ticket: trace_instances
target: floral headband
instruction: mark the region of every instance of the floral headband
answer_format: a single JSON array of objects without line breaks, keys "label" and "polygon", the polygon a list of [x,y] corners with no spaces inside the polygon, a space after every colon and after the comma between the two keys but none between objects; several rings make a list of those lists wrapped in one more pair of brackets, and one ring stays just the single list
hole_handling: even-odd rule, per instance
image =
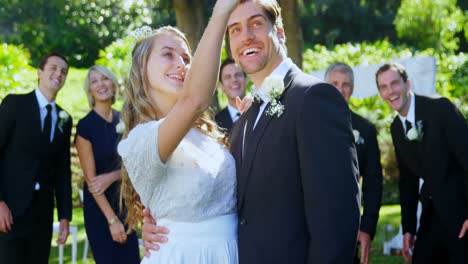
[{"label": "floral headband", "polygon": [[146,25],[135,29],[132,33],[131,31],[130,36],[134,38],[135,43],[139,41],[152,35],[153,31],[152,28]]}]

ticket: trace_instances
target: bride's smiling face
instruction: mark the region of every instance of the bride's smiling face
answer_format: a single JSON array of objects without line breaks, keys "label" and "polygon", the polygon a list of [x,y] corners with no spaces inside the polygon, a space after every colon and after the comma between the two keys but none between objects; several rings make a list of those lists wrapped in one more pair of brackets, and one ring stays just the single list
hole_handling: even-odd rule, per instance
[{"label": "bride's smiling face", "polygon": [[169,96],[171,97],[176,96],[182,89],[186,74],[190,66],[191,61],[191,57],[189,49],[185,41],[174,34],[170,33],[162,33],[153,38],[153,47],[150,53],[147,63],[146,72],[150,90],[159,96],[165,97]]}]

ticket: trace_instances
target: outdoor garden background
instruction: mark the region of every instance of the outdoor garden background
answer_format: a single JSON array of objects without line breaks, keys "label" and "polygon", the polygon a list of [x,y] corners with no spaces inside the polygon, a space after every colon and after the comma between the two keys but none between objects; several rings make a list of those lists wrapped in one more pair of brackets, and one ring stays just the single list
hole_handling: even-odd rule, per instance
[{"label": "outdoor garden background", "polygon": [[[49,51],[58,51],[69,57],[70,70],[65,84],[56,101],[72,115],[75,124],[90,110],[83,87],[87,68],[95,64],[106,65],[118,76],[122,91],[129,64],[129,56],[133,43],[130,33],[136,28],[146,24],[154,28],[163,25],[176,25],[187,33],[194,49],[200,38],[211,12],[215,0],[124,0],[34,0],[0,0],[0,101],[9,93],[25,93],[37,88],[37,61]],[[451,99],[468,117],[468,1],[441,0],[281,0],[289,55],[306,72],[324,69],[334,61],[341,61],[354,66],[388,62],[395,59],[417,56],[433,56],[437,60],[436,93]],[[370,120],[377,126],[384,176],[384,192],[377,234],[372,244],[371,263],[403,263],[402,256],[382,256],[382,243],[392,237],[398,230],[400,219],[397,188],[398,172],[389,131],[389,125],[395,114],[377,95],[371,98],[351,100],[351,109]],[[84,180],[75,151],[72,146],[73,197],[75,206],[72,224],[79,227],[78,263],[81,263],[85,235],[79,190]],[[227,101],[220,91],[212,103],[215,109],[225,106]],[[58,251],[55,244],[52,250],[51,263],[58,263]],[[70,263],[70,236],[65,251],[65,263]],[[119,111],[123,102],[121,97],[113,107]],[[93,263],[91,252],[88,256],[88,263]]]}]

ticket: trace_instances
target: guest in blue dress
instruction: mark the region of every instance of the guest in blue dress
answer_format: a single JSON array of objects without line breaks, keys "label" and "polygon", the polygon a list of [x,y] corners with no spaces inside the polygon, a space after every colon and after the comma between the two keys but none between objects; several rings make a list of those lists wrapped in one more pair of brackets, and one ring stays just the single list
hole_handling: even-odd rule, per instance
[{"label": "guest in blue dress", "polygon": [[107,68],[95,65],[89,69],[85,83],[85,87],[91,111],[78,123],[75,142],[84,176],[86,180],[84,187],[84,216],[86,232],[96,263],[131,264],[140,262],[139,255],[138,240],[135,232],[126,234],[126,228],[123,222],[126,216],[126,210],[119,209],[120,181],[121,177],[120,173],[121,161],[116,148],[123,130],[120,126],[120,114],[111,107],[114,102],[117,84],[116,78]]}]

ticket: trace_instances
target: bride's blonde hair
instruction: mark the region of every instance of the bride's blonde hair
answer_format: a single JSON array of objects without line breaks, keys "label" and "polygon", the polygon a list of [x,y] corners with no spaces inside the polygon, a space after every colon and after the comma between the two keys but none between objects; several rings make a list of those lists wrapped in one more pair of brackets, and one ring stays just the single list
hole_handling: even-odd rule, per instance
[{"label": "bride's blonde hair", "polygon": [[[149,83],[147,74],[147,62],[154,45],[154,39],[161,34],[171,34],[175,37],[182,39],[187,45],[190,55],[192,52],[189,43],[185,35],[177,28],[170,26],[164,26],[153,31],[148,35],[137,41],[132,51],[132,62],[127,82],[124,91],[125,98],[122,113],[122,118],[125,125],[125,130],[123,134],[123,138],[127,137],[130,130],[139,124],[153,120],[158,120],[156,113],[156,109],[149,96]],[[129,231],[136,228],[143,218],[142,212],[144,207],[129,178],[126,169],[122,165],[121,202],[121,207],[124,202],[128,211],[126,221],[129,227]],[[213,120],[213,112],[208,108],[196,121],[194,126],[209,136],[217,140],[221,143],[227,146],[227,138]]]}]

